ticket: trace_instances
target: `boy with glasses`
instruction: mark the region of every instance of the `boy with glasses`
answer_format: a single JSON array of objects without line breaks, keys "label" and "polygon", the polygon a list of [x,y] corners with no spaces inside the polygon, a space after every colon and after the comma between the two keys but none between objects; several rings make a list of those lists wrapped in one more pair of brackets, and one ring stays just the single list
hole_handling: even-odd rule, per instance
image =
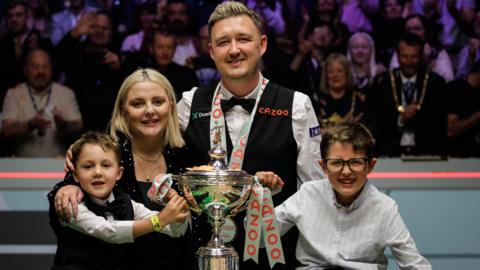
[{"label": "boy with glasses", "polygon": [[363,125],[355,123],[342,123],[328,130],[322,139],[320,147],[323,159],[318,162],[329,178],[318,181],[305,182],[298,191],[275,209],[276,217],[280,227],[280,233],[283,234],[296,225],[300,232],[295,255],[302,265],[296,269],[386,269],[388,262],[384,254],[385,247],[389,247],[400,269],[431,269],[429,262],[420,255],[410,234],[400,215],[395,201],[382,193],[367,181],[367,174],[373,170],[376,161],[373,157],[374,139],[369,131]]}]

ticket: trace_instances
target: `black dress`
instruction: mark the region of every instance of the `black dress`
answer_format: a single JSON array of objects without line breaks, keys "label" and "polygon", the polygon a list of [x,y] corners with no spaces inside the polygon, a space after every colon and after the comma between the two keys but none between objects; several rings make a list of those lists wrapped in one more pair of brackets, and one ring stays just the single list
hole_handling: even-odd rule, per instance
[{"label": "black dress", "polygon": [[[134,244],[134,253],[130,259],[135,263],[135,269],[141,270],[158,269],[175,270],[182,269],[189,270],[193,269],[193,257],[189,231],[184,236],[177,238],[173,238],[161,233],[152,233],[136,238]],[[122,178],[117,182],[116,186],[122,191],[126,193],[135,201],[143,204],[149,209],[158,211],[161,210],[161,206],[153,203],[146,197],[146,191],[148,188],[142,185],[151,185],[137,181],[134,168],[134,161],[131,146],[131,142],[122,135],[120,140],[122,157],[120,162],[124,168],[124,172]],[[167,166],[167,172],[177,174],[182,172],[185,148],[165,148],[163,153]],[[50,204],[50,221],[51,223],[58,219],[55,212],[54,205],[54,200],[57,190],[65,185],[72,184],[76,184],[71,173],[67,173],[63,181],[57,184],[50,192],[47,196]]]}]

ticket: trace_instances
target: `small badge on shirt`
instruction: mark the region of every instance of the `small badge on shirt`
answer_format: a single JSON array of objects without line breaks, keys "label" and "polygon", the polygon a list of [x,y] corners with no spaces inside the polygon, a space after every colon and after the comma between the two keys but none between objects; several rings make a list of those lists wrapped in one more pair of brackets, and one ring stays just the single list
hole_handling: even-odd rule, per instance
[{"label": "small badge on shirt", "polygon": [[316,126],[316,127],[309,128],[310,137],[314,137],[320,135],[320,126]]}]

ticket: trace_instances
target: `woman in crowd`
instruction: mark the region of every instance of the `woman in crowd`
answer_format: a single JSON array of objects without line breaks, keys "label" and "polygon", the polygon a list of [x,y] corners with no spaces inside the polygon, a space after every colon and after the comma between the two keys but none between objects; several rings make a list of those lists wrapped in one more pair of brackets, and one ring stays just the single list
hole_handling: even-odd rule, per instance
[{"label": "woman in crowd", "polygon": [[320,87],[320,91],[314,94],[314,99],[313,103],[323,132],[331,126],[337,123],[345,121],[362,122],[365,109],[365,101],[364,96],[357,91],[355,85],[351,66],[347,59],[343,54],[333,53],[327,58],[322,75]]},{"label": "woman in crowd", "polygon": [[371,85],[373,78],[378,74],[385,71],[385,67],[381,64],[377,64],[375,58],[375,45],[373,40],[371,36],[364,32],[357,32],[351,36],[348,43],[347,58],[352,65],[352,69],[355,82],[358,89],[362,90]]},{"label": "woman in crowd", "polygon": [[[151,185],[152,178],[160,174],[181,172],[182,167],[182,148],[184,144],[180,131],[178,122],[175,95],[172,87],[168,80],[158,72],[151,69],[142,69],[134,72],[126,78],[119,90],[109,126],[109,133],[121,144],[122,160],[124,174],[117,184],[120,189],[130,195],[132,199],[143,204],[151,210],[160,210],[161,206],[150,201],[147,197],[147,192]],[[135,260],[138,264],[138,269],[193,269],[192,258],[190,251],[188,237],[172,238],[163,234],[148,234],[135,240]],[[49,195],[50,205],[57,209],[49,209],[65,216],[70,215],[68,208],[69,201],[76,210],[77,204],[83,197],[79,188],[74,184],[72,174],[68,173],[64,181],[58,184]]]},{"label": "woman in crowd", "polygon": [[[412,14],[405,19],[405,32],[412,33],[420,37],[424,42],[424,60],[430,69],[443,77],[447,81],[454,79],[453,67],[449,56],[446,50],[442,48],[437,38],[437,34],[434,30],[434,26],[429,26],[424,16],[417,14]],[[397,54],[395,52],[390,63],[390,69],[393,69],[399,66]]]}]

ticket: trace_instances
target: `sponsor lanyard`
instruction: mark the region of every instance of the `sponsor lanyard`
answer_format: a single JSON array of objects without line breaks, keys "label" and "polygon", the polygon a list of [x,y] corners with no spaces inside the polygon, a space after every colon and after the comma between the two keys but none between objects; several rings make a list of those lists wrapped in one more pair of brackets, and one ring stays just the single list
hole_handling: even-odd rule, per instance
[{"label": "sponsor lanyard", "polygon": [[[247,142],[248,142],[248,138],[255,114],[259,101],[268,82],[269,81],[261,76],[255,91],[256,91],[255,105],[250,115],[249,120],[245,122],[235,143],[234,143],[230,160],[226,162],[231,170],[241,170],[243,166],[244,155]],[[215,145],[215,134],[217,128],[221,134],[222,149],[227,149],[226,138],[226,132],[225,117],[221,107],[222,91],[220,91],[221,83],[219,83],[214,94],[214,98],[212,102],[212,109],[210,117],[210,145],[212,150]]]},{"label": "sponsor lanyard", "polygon": [[255,178],[255,184],[253,185],[250,199],[247,210],[246,225],[246,237],[244,251],[244,261],[251,259],[255,261],[258,265],[258,257],[260,245],[262,238],[266,249],[269,262],[271,269],[277,263],[285,264],[283,249],[280,236],[278,223],[277,223],[275,215],[275,210],[272,199],[270,189],[262,187],[256,176]]},{"label": "sponsor lanyard", "polygon": [[41,109],[40,109],[34,99],[33,92],[30,86],[28,85],[27,85],[29,96],[33,105],[34,109],[36,113],[44,109],[48,106],[50,102],[51,94],[52,91],[51,86],[49,86],[47,94],[47,98],[44,107]]}]

